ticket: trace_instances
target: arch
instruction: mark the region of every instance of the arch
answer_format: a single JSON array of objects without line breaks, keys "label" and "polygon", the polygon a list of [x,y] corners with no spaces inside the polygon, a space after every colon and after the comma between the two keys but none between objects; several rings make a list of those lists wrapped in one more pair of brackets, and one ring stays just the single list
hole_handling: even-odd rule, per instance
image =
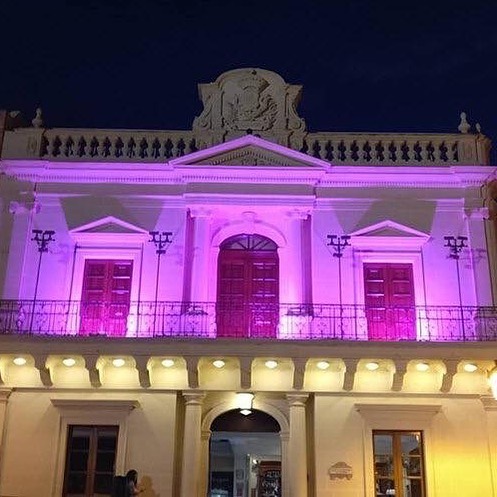
[{"label": "arch", "polygon": [[218,229],[214,234],[212,238],[211,245],[214,247],[219,248],[224,241],[241,233],[260,235],[270,239],[276,243],[279,249],[286,247],[287,241],[282,232],[274,226],[264,222],[254,220],[253,217],[246,216],[246,219],[238,221],[232,222]]},{"label": "arch", "polygon": [[[290,427],[286,416],[278,409],[272,405],[260,400],[256,396],[253,403],[253,408],[264,412],[274,418],[278,423],[280,427],[280,435],[288,435]],[[233,400],[229,402],[224,402],[217,405],[205,414],[202,421],[202,432],[209,432],[213,421],[220,415],[226,412],[237,408],[237,407],[234,397]]]}]

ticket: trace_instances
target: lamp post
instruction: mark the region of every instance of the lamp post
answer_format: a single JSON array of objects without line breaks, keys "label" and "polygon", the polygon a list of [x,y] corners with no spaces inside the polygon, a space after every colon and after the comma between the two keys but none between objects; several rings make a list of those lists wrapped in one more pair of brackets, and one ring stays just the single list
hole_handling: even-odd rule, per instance
[{"label": "lamp post", "polygon": [[32,241],[36,242],[39,255],[33,301],[33,305],[31,314],[30,327],[30,331],[32,331],[33,322],[39,282],[41,264],[43,255],[44,253],[48,252],[48,247],[51,242],[56,240],[54,239],[55,231],[53,230],[48,230],[32,229],[33,236],[31,240]]},{"label": "lamp post", "polygon": [[338,259],[338,269],[339,291],[340,319],[340,332],[343,339],[343,323],[342,290],[342,266],[341,261],[345,248],[350,245],[350,235],[326,235],[329,241],[327,245],[333,247],[334,251],[332,255]]},{"label": "lamp post", "polygon": [[445,243],[444,247],[449,248],[449,258],[455,259],[457,276],[459,301],[461,320],[462,323],[463,339],[465,338],[465,329],[464,316],[462,302],[461,284],[460,275],[460,269],[459,264],[460,254],[464,248],[467,248],[467,242],[468,238],[464,236],[444,236]]},{"label": "lamp post", "polygon": [[160,266],[161,256],[166,253],[166,249],[168,245],[172,242],[171,238],[173,233],[172,232],[158,231],[150,231],[149,234],[151,237],[149,241],[155,245],[157,257],[156,280],[155,290],[154,309],[154,324],[153,328],[155,334],[156,317],[157,313],[158,293],[160,270]]}]

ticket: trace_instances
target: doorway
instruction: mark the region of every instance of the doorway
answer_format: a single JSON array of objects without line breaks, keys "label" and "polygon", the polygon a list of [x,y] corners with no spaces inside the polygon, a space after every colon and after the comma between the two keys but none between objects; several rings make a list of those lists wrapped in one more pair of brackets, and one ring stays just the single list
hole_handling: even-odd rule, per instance
[{"label": "doorway", "polygon": [[280,427],[277,421],[269,415],[261,411],[252,410],[251,414],[244,416],[237,410],[230,410],[215,418],[211,426],[212,433],[210,443],[209,468],[209,489],[208,496],[213,497],[281,497],[281,454]]},{"label": "doorway", "polygon": [[226,240],[221,244],[218,262],[217,307],[217,337],[235,337],[246,338],[250,337],[265,338],[275,338],[279,317],[279,261],[276,244],[271,240],[260,235],[239,234]]},{"label": "doorway", "polygon": [[414,340],[416,336],[416,319],[412,264],[388,263],[365,263],[364,268],[365,305],[368,330],[368,339],[373,340]]}]

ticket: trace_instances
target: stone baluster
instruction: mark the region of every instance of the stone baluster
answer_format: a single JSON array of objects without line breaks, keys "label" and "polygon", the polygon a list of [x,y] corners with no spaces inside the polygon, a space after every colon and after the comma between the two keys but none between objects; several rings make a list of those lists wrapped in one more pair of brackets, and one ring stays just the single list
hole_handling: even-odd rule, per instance
[{"label": "stone baluster", "polygon": [[289,447],[289,472],[288,476],[289,482],[289,497],[307,497],[307,448],[306,425],[306,402],[308,398],[308,394],[288,394],[287,399],[289,407],[290,428]]},{"label": "stone baluster", "polygon": [[200,497],[201,458],[202,440],[201,426],[202,404],[205,393],[195,392],[183,392],[183,397],[185,401],[184,426],[183,435],[183,447],[181,473],[181,482],[180,497]]}]

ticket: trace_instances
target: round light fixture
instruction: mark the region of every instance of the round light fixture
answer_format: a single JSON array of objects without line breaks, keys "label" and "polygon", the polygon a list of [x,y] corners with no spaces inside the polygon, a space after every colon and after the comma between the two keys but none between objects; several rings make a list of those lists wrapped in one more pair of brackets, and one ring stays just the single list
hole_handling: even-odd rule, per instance
[{"label": "round light fixture", "polygon": [[325,370],[329,368],[330,366],[329,362],[322,360],[324,361],[319,361],[316,365],[317,368],[321,370]]},{"label": "round light fixture", "polygon": [[67,367],[71,367],[74,366],[76,362],[74,358],[70,357],[69,357],[62,359],[62,363]]},{"label": "round light fixture", "polygon": [[113,366],[119,368],[125,365],[125,360],[121,358],[117,358],[112,361]]},{"label": "round light fixture", "polygon": [[273,360],[268,360],[265,362],[265,366],[269,369],[275,369],[278,365],[277,361]]},{"label": "round light fixture", "polygon": [[166,367],[164,368],[169,368],[173,366],[174,366],[175,362],[173,359],[165,359],[161,361],[162,366]]},{"label": "round light fixture", "polygon": [[224,367],[225,365],[225,361],[220,359],[216,360],[215,360],[212,362],[213,366],[219,369]]},{"label": "round light fixture", "polygon": [[376,362],[369,362],[365,364],[365,368],[370,371],[376,371],[378,368],[379,370],[379,364]]},{"label": "round light fixture", "polygon": [[428,363],[424,362],[420,362],[416,364],[416,369],[420,372],[425,372],[429,370],[430,366]]},{"label": "round light fixture", "polygon": [[13,359],[13,363],[18,366],[22,366],[26,364],[27,360],[23,357],[17,357]]},{"label": "round light fixture", "polygon": [[478,367],[476,364],[470,363],[466,363],[463,368],[467,372],[472,373],[476,371],[477,371]]}]

